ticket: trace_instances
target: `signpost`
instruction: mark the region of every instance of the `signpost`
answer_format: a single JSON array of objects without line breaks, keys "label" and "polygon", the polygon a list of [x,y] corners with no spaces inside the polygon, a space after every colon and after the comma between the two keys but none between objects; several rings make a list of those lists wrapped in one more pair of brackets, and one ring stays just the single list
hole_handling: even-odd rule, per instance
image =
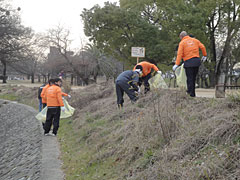
[{"label": "signpost", "polygon": [[145,57],[145,48],[143,47],[132,47],[131,50],[131,56],[133,57],[137,57],[137,63],[139,63],[139,58],[141,57]]}]

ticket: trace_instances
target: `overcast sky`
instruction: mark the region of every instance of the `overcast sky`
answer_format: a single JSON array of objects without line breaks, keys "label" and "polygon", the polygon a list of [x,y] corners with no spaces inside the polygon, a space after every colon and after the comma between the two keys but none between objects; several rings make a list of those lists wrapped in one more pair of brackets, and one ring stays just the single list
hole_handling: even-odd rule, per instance
[{"label": "overcast sky", "polygon": [[103,6],[105,1],[114,2],[118,2],[118,0],[12,0],[13,8],[21,7],[20,15],[21,14],[22,21],[25,26],[29,26],[33,28],[37,32],[44,32],[48,29],[56,27],[59,24],[64,25],[68,29],[70,29],[72,34],[72,38],[75,41],[73,45],[76,46],[76,44],[80,43],[80,39],[85,37],[84,34],[82,21],[80,15],[84,7],[85,8],[89,9],[96,4]]}]

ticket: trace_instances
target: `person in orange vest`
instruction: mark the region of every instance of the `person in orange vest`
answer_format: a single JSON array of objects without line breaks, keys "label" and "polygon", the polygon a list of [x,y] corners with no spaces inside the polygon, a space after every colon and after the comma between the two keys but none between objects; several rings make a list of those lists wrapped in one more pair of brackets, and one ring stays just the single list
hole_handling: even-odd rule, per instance
[{"label": "person in orange vest", "polygon": [[133,71],[134,70],[135,70],[137,66],[141,66],[142,68],[142,76],[139,80],[139,85],[140,87],[143,81],[144,85],[145,88],[144,91],[145,95],[149,90],[150,92],[150,85],[148,81],[149,81],[149,80],[152,76],[152,74],[153,70],[160,74],[162,74],[161,72],[156,65],[153,64],[146,61],[143,61],[139,63],[134,67]]},{"label": "person in orange vest", "polygon": [[[173,67],[173,71],[175,71],[180,64],[182,58],[184,62],[184,66],[187,78],[187,92],[191,97],[195,97],[196,96],[195,91],[195,85],[196,77],[198,73],[199,67],[201,64],[201,62],[205,62],[207,58],[207,54],[205,46],[197,39],[189,36],[186,31],[182,31],[179,36],[181,40],[179,44],[176,61],[174,66]],[[199,54],[199,49],[201,49],[203,56],[201,60]]]},{"label": "person in orange vest", "polygon": [[[40,97],[41,95],[43,107],[44,109],[47,105],[46,90],[53,84],[54,84],[55,79],[50,79],[48,84],[42,88],[42,91]],[[62,92],[62,96],[68,96],[70,99],[71,97],[72,96],[66,93]]]},{"label": "person in orange vest", "polygon": [[[52,135],[56,137],[59,126],[59,122],[61,113],[61,109],[63,111],[65,111],[64,105],[62,97],[62,92],[60,87],[62,82],[63,81],[59,78],[56,78],[54,82],[46,91],[47,107],[47,114],[46,121],[44,125],[44,135]],[[49,134],[50,129],[52,124],[53,124],[53,129],[52,134]]]}]

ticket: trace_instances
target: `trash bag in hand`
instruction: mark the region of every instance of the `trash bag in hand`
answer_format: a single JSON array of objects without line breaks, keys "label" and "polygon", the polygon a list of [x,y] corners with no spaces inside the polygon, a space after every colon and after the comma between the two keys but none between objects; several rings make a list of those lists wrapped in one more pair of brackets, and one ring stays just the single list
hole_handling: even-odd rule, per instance
[{"label": "trash bag in hand", "polygon": [[[65,99],[63,99],[64,107],[64,112],[61,107],[61,114],[60,119],[65,118],[71,117],[73,114],[75,110],[75,108],[71,107]],[[35,118],[42,122],[45,122],[46,121],[47,107],[46,107],[34,117],[37,117]]]},{"label": "trash bag in hand", "polygon": [[155,88],[160,88],[167,89],[168,87],[166,83],[162,77],[161,74],[157,73],[159,74],[157,74],[149,80],[150,86],[150,87],[154,89],[154,88],[157,89]]},{"label": "trash bag in hand", "polygon": [[176,80],[178,86],[182,88],[187,88],[187,80],[185,71],[184,66],[184,64],[183,64],[175,70]]}]

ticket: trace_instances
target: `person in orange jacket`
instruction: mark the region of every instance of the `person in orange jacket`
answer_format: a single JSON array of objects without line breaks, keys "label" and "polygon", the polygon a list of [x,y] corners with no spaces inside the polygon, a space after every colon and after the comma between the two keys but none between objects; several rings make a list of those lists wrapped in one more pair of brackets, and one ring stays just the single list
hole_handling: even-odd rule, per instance
[{"label": "person in orange jacket", "polygon": [[50,135],[49,132],[51,128],[52,123],[53,125],[53,130],[52,135],[56,137],[59,126],[59,122],[61,113],[61,108],[63,112],[65,110],[63,101],[62,96],[62,92],[60,87],[62,82],[63,81],[59,78],[55,78],[55,83],[50,86],[46,91],[47,107],[47,116],[46,121],[44,125],[44,134],[46,135]]},{"label": "person in orange jacket", "polygon": [[[179,36],[181,40],[179,44],[177,56],[175,64],[173,67],[173,71],[177,70],[176,69],[180,64],[181,59],[185,60],[184,61],[184,66],[187,78],[187,92],[191,97],[195,97],[196,96],[195,91],[195,82],[199,67],[201,65],[201,61],[205,62],[207,58],[207,54],[205,46],[197,39],[189,36],[186,31],[182,31]],[[199,47],[201,50],[203,55],[202,59],[200,59],[199,52]]]},{"label": "person in orange jacket", "polygon": [[[54,84],[55,79],[50,79],[48,84],[47,85],[43,87],[41,94],[43,107],[44,109],[47,105],[47,101],[46,94],[47,89],[53,84]],[[63,92],[62,91],[62,96],[68,96],[70,98],[72,97],[68,94]]]},{"label": "person in orange jacket", "polygon": [[139,83],[140,87],[143,81],[145,89],[144,91],[145,95],[150,89],[150,85],[148,81],[152,76],[152,72],[153,70],[160,74],[162,74],[161,71],[159,71],[158,67],[155,65],[146,61],[143,61],[139,63],[134,67],[133,71],[134,70],[136,69],[136,66],[141,66],[142,68],[142,76],[139,80]]}]

